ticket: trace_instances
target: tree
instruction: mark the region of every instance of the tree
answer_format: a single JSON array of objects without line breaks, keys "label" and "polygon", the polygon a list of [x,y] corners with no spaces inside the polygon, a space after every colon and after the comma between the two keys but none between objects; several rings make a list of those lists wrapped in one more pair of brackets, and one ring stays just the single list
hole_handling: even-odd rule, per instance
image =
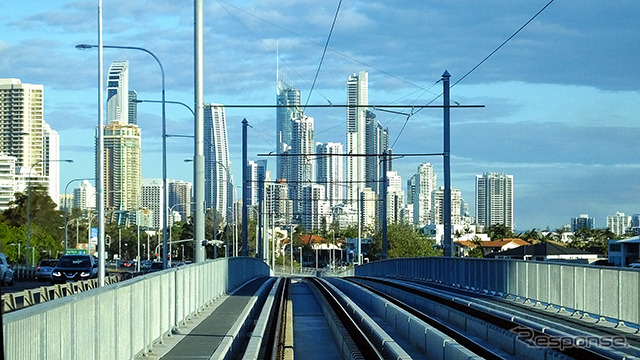
[{"label": "tree", "polygon": [[513,238],[516,236],[511,229],[504,224],[495,224],[488,227],[486,232],[491,239],[492,240],[500,240],[506,238]]},{"label": "tree", "polygon": [[[438,256],[442,256],[442,251],[435,249],[435,240],[426,236],[416,229],[411,224],[401,223],[388,224],[387,232],[388,244],[388,258],[417,257]],[[372,249],[373,254],[369,254],[369,258],[378,258],[381,252],[382,240],[382,235],[379,230],[373,237],[373,245]]]},{"label": "tree", "polygon": [[10,226],[19,227],[27,223],[27,209],[30,208],[31,215],[30,218],[30,224],[32,228],[36,225],[53,238],[59,241],[63,240],[64,223],[64,219],[61,212],[56,209],[56,203],[48,196],[47,189],[41,185],[32,185],[30,193],[15,193],[15,199],[9,203],[9,208],[0,214],[0,220]]}]

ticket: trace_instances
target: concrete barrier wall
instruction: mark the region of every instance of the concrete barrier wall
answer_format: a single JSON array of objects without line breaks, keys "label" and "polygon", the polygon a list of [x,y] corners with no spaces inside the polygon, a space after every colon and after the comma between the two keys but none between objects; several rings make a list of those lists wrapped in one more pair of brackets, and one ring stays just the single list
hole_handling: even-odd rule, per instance
[{"label": "concrete barrier wall", "polygon": [[247,281],[256,277],[269,275],[269,268],[263,261],[253,258],[230,258],[204,262],[150,274],[82,293],[65,297],[12,312],[3,316],[3,330],[5,350],[5,359],[48,359],[129,359],[147,352],[174,328],[204,308],[220,296],[231,291]]},{"label": "concrete barrier wall", "polygon": [[561,307],[636,325],[640,324],[640,271],[632,269],[529,261],[465,258],[432,257],[422,258],[394,259],[374,262],[358,266],[354,275],[412,279],[436,282],[503,294]]}]

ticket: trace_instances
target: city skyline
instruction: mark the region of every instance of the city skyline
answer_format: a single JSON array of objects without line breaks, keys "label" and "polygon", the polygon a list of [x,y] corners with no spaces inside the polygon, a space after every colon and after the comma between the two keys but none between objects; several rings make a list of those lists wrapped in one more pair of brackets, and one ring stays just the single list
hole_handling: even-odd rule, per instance
[{"label": "city skyline", "polygon": [[[494,55],[452,89],[453,100],[461,104],[484,104],[484,109],[452,109],[452,184],[470,203],[474,197],[474,176],[486,172],[505,172],[517,179],[514,197],[515,229],[559,227],[583,212],[597,219],[598,226],[605,226],[606,216],[619,212],[638,213],[640,186],[636,180],[640,165],[632,155],[639,149],[640,71],[634,64],[638,51],[637,6],[629,2],[604,3],[589,1],[580,3],[555,2]],[[489,4],[467,4],[358,2],[343,5],[311,98],[308,94],[337,4],[274,4],[248,1],[234,7],[224,3],[208,4],[205,9],[205,76],[205,100],[223,104],[272,104],[277,42],[282,66],[300,88],[302,104],[346,104],[344,78],[363,69],[369,73],[369,103],[426,104],[441,92],[441,84],[433,85],[447,68],[454,84],[544,6],[545,2],[516,5],[506,1]],[[1,77],[21,79],[23,83],[43,84],[45,121],[60,134],[60,158],[73,158],[75,163],[61,167],[61,185],[73,178],[92,177],[93,169],[78,164],[92,164],[97,107],[96,50],[79,52],[74,44],[96,42],[95,4],[78,1],[24,3],[10,0],[0,4]],[[167,99],[192,104],[192,7],[166,1],[144,4],[115,1],[104,6],[105,44],[142,46],[156,53],[165,66],[167,78]],[[442,149],[441,110],[420,110],[405,123],[406,116],[374,111],[382,125],[389,128],[389,142],[395,153],[438,152]],[[250,124],[249,159],[258,160],[253,154],[274,152],[275,110],[228,109],[227,120],[232,171],[237,180],[240,175],[240,121],[246,116]],[[105,66],[123,58],[130,62],[130,85],[140,99],[160,99],[160,77],[156,65],[145,53],[105,50]],[[160,104],[139,104],[138,124],[143,130],[143,178],[160,178]],[[344,141],[344,109],[313,110],[316,142]],[[192,139],[169,138],[168,177],[191,181],[191,164],[182,162],[194,152]],[[193,134],[190,114],[182,108],[167,104],[168,134]],[[439,177],[443,177],[440,157],[395,160],[394,168],[406,181],[420,163],[431,162]],[[275,159],[268,164],[275,174]],[[417,110],[398,109],[409,114]],[[142,18],[130,14],[145,13]]]}]

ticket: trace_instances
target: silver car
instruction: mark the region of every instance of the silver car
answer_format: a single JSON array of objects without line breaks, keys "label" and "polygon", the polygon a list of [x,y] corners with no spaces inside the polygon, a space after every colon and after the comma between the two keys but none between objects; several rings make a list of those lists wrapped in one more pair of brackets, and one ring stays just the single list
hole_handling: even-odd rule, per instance
[{"label": "silver car", "polygon": [[40,262],[37,268],[35,276],[38,281],[50,281],[52,272],[56,265],[57,265],[58,261],[57,259],[44,259],[40,261]]},{"label": "silver car", "polygon": [[14,283],[14,273],[12,269],[10,268],[8,263],[6,254],[2,253],[0,253],[0,280],[4,286],[5,285],[12,286]]}]

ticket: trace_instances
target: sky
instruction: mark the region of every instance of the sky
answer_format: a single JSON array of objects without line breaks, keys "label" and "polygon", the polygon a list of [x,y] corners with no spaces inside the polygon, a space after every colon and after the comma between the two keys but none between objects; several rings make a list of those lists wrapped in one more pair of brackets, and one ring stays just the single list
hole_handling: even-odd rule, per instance
[{"label": "sky", "polygon": [[[485,105],[481,108],[455,108],[451,110],[451,181],[475,214],[475,175],[487,172],[503,172],[514,176],[514,218],[516,230],[557,228],[570,223],[570,219],[585,213],[596,219],[596,227],[606,227],[606,215],[640,213],[640,65],[640,4],[635,0],[602,1],[588,0],[553,1],[508,42],[500,46],[548,4],[550,0],[508,1],[375,0],[357,1],[248,0],[244,1],[204,1],[204,102],[231,104],[274,104],[277,66],[301,91],[303,102],[310,104],[346,104],[346,79],[361,69],[369,73],[369,103],[384,105],[441,105],[442,82],[438,82],[446,69],[451,75],[451,100],[463,105]],[[94,177],[94,139],[98,118],[98,50],[76,50],[76,43],[97,43],[97,1],[4,0],[0,2],[0,78],[19,78],[23,83],[44,84],[45,121],[59,132],[61,158],[75,161],[61,164],[61,192],[71,179]],[[103,3],[103,41],[105,45],[136,46],[151,50],[162,62],[166,78],[166,99],[194,105],[193,2],[164,0],[144,1],[109,0]],[[389,131],[394,154],[443,152],[442,109],[393,109],[413,116],[409,117],[377,110],[377,118]],[[257,156],[275,150],[275,109],[228,108],[226,112],[233,178],[241,179],[241,119],[249,121],[249,160],[268,159],[273,171],[276,158]],[[161,79],[158,65],[149,55],[139,51],[104,49],[105,73],[112,61],[129,60],[129,88],[137,91],[140,99],[161,100]],[[161,178],[161,105],[145,102],[138,107],[138,124],[142,130],[142,178]],[[315,142],[345,142],[346,109],[308,109],[305,113],[315,118]],[[171,137],[167,139],[168,178],[192,181],[192,164],[183,161],[193,156],[193,138]],[[440,186],[444,185],[441,156],[395,158],[393,165],[405,183],[423,161],[434,164]],[[167,135],[193,135],[193,118],[186,108],[168,104],[167,109]],[[335,16],[335,22],[322,63],[319,67]]]}]

